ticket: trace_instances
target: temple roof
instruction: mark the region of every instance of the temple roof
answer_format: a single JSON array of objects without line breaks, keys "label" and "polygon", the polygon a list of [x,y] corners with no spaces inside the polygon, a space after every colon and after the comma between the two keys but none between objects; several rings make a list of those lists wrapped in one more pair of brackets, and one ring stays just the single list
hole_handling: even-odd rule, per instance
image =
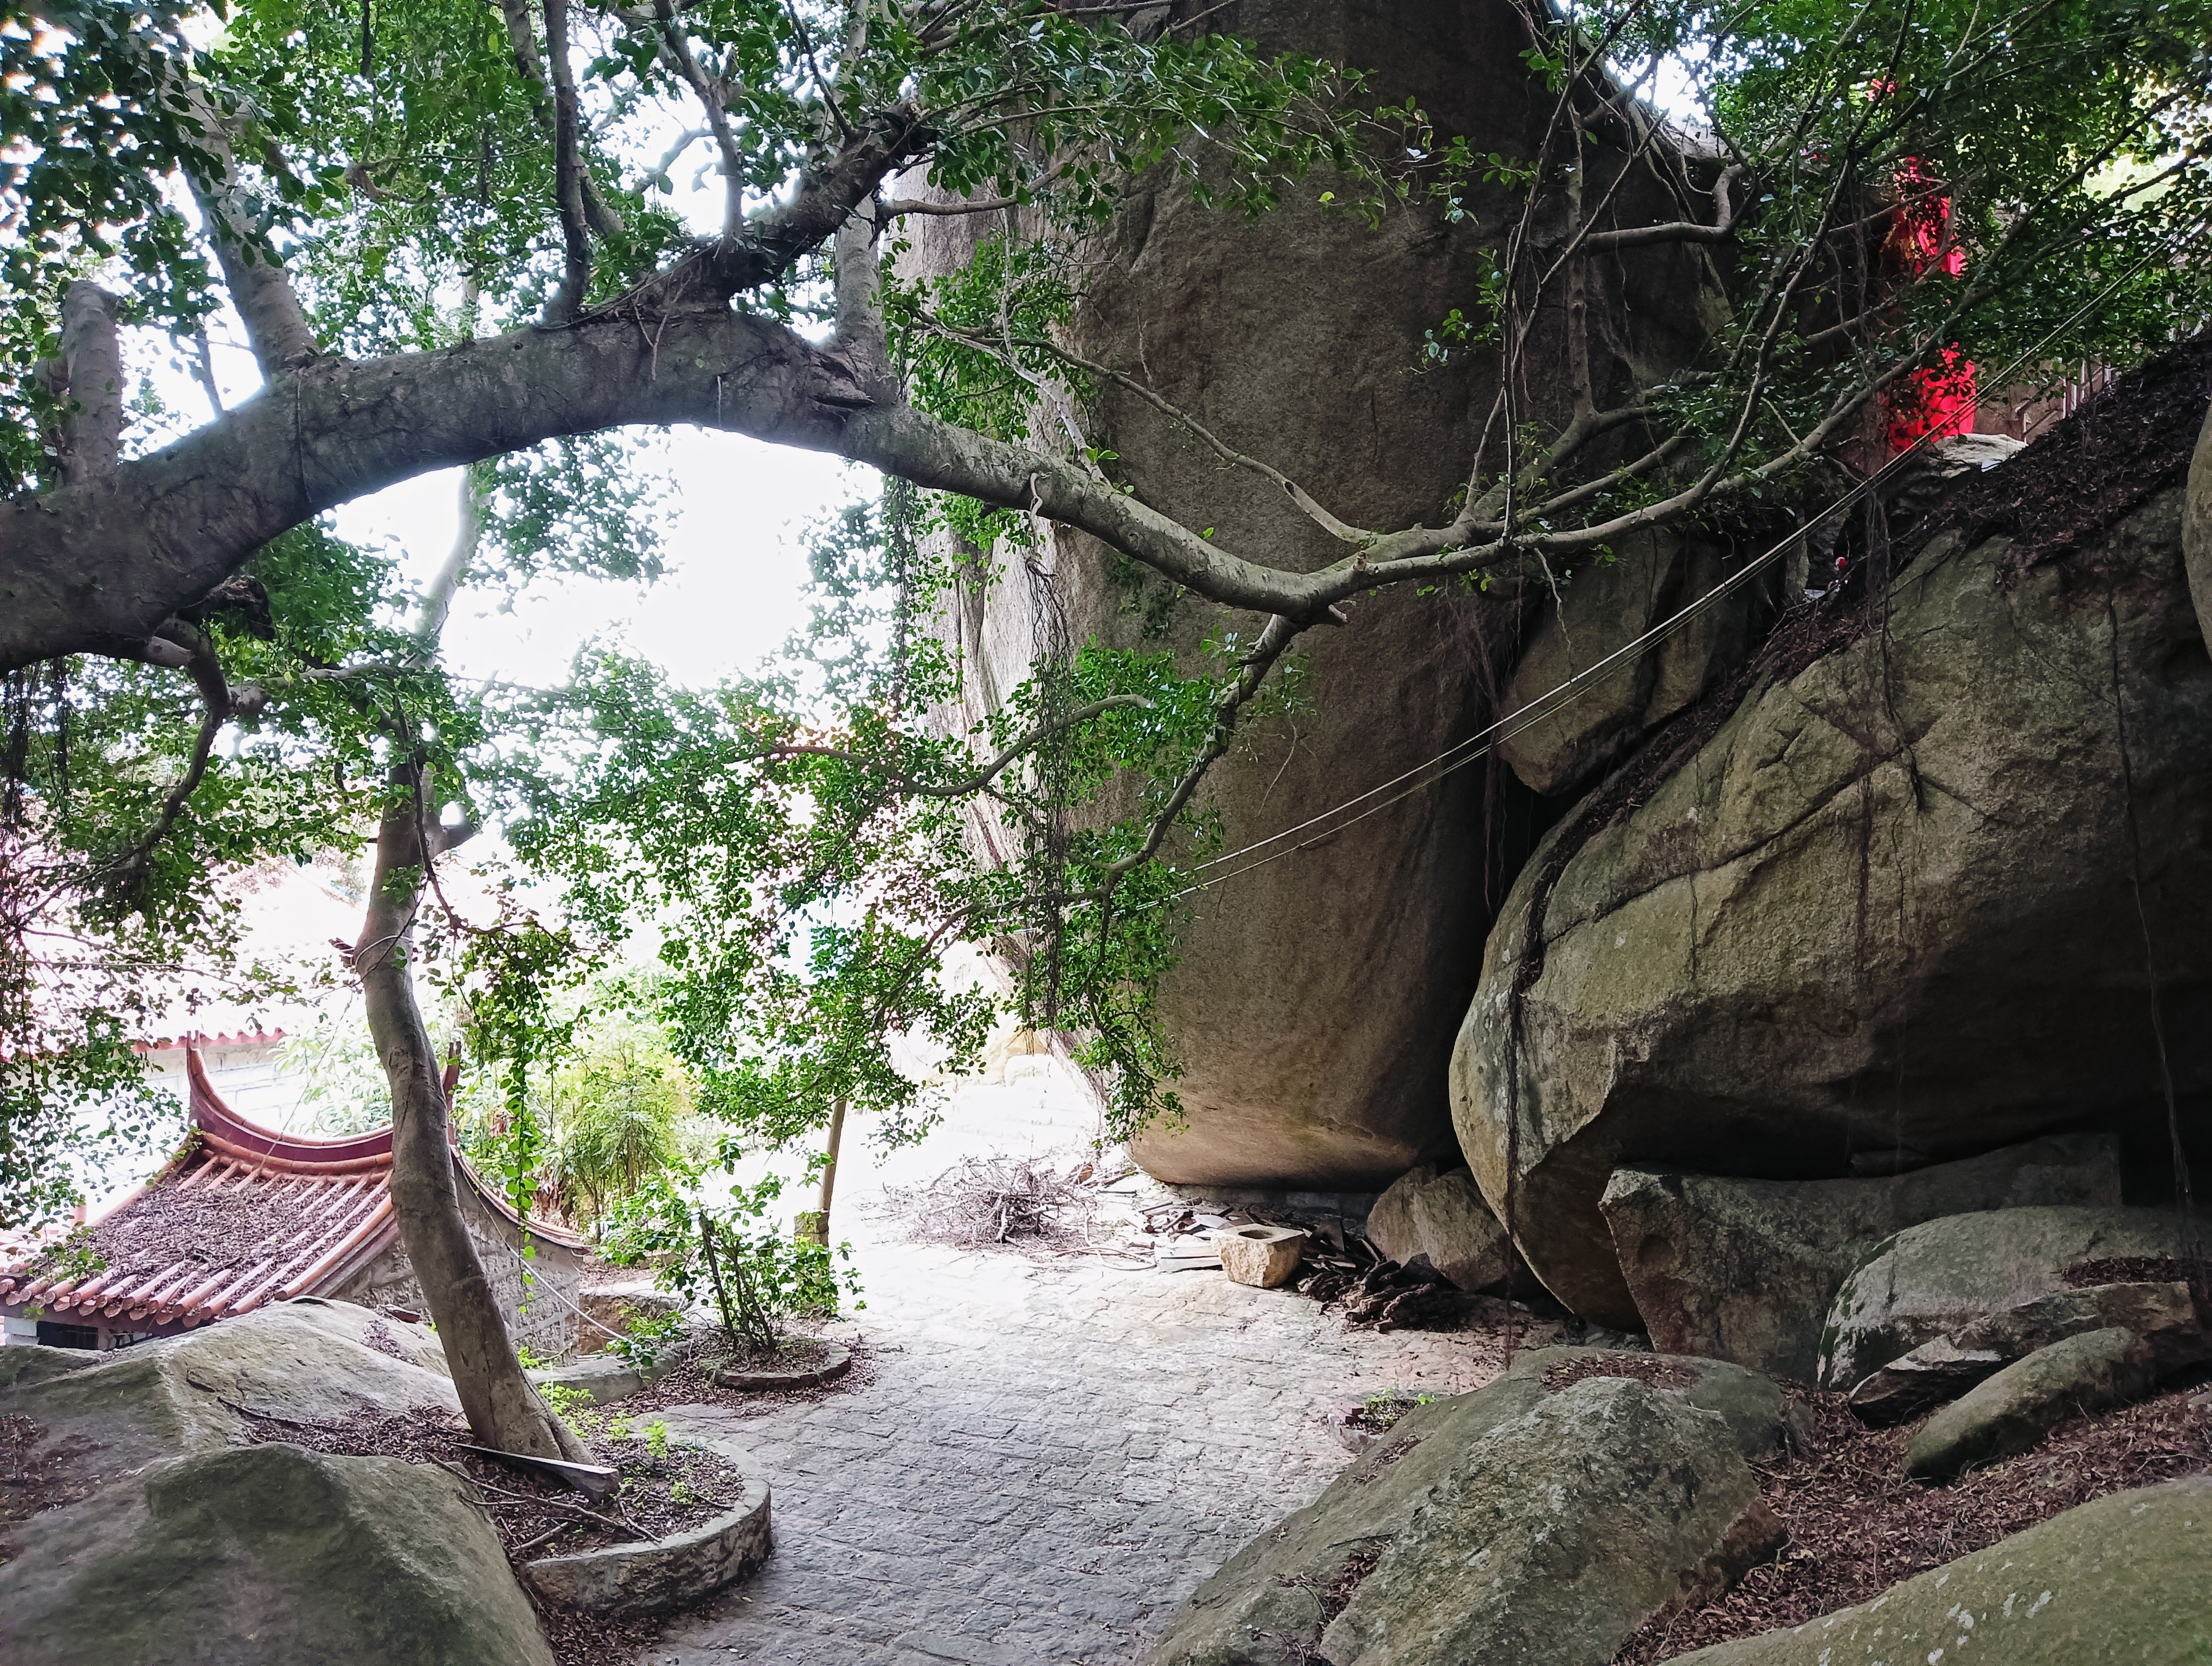
[{"label": "temple roof", "polygon": [[[266,1129],[240,1118],[215,1093],[196,1047],[186,1052],[193,1133],[164,1170],[88,1225],[94,1270],[54,1246],[0,1269],[0,1306],[14,1311],[34,1305],[52,1317],[147,1329],[183,1329],[251,1311],[267,1302],[334,1291],[399,1239],[390,1194],[392,1128],[333,1139],[312,1139]],[[455,1149],[456,1177],[488,1208],[547,1243],[581,1250],[585,1239],[521,1218]]]}]

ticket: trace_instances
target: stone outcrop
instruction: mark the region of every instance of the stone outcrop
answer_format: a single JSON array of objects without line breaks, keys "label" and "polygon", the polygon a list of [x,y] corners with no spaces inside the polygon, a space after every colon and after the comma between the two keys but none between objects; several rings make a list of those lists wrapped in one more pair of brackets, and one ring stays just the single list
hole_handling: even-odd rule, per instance
[{"label": "stone outcrop", "polygon": [[1440,1175],[1434,1165],[1423,1164],[1397,1179],[1376,1200],[1364,1225],[1366,1237],[1389,1259],[1404,1265],[1420,1256],[1459,1289],[1473,1292],[1489,1290],[1505,1281],[1509,1260],[1504,1231],[1464,1167]]},{"label": "stone outcrop", "polygon": [[1683,1386],[1656,1386],[1626,1376],[1591,1376],[1559,1386],[1554,1370],[1595,1357],[1589,1349],[1543,1349],[1526,1355],[1490,1387],[1411,1411],[1309,1506],[1252,1541],[1193,1596],[1146,1658],[1147,1666],[1268,1666],[1287,1658],[1324,1658],[1340,1666],[1580,1665],[1608,1659],[1636,1626],[1670,1605],[1707,1599],[1782,1542],[1746,1456],[1771,1457],[1779,1440],[1781,1396],[1771,1383],[1724,1363],[1615,1356],[1663,1378],[1672,1365]]},{"label": "stone outcrop", "polygon": [[2156,1374],[2150,1346],[2130,1329],[2115,1327],[2075,1335],[2039,1349],[2003,1369],[1936,1414],[1914,1437],[1906,1453],[1906,1473],[1921,1479],[1948,1481],[1967,1467],[2027,1451],[2060,1422],[2132,1401],[2149,1391]]},{"label": "stone outcrop", "polygon": [[453,1475],[432,1465],[319,1454],[283,1442],[250,1444],[248,1418],[301,1426],[350,1415],[396,1416],[418,1407],[459,1410],[432,1333],[340,1303],[284,1302],[174,1339],[147,1342],[80,1369],[21,1370],[0,1394],[0,1410],[35,1426],[32,1453],[66,1451],[70,1499],[0,1528],[0,1602],[11,1656],[63,1666],[165,1666],[217,1659],[243,1666],[443,1666],[461,1659],[495,1666],[550,1666],[550,1655],[496,1537]]},{"label": "stone outcrop", "polygon": [[2033,1205],[2118,1205],[2122,1190],[2118,1142],[2109,1134],[2050,1136],[1978,1157],[1883,1178],[1768,1183],[1662,1170],[1617,1170],[1599,1201],[1621,1270],[1655,1348],[1723,1359],[1794,1381],[1814,1380],[1822,1324],[1838,1291],[1864,1250],[1904,1227],[1949,1214]]},{"label": "stone outcrop", "polygon": [[[1503,775],[1466,769],[1366,819],[1197,897],[1158,1006],[1180,1063],[1181,1122],[1149,1128],[1132,1148],[1148,1172],[1175,1183],[1372,1190],[1423,1160],[1455,1161],[1443,1079],[1454,1026],[1471,993],[1481,936],[1528,836],[1528,795]],[[1202,207],[1185,182],[1164,175],[1141,182],[1085,256],[1096,278],[1066,328],[1085,356],[1143,377],[1242,451],[1266,458],[1343,518],[1366,527],[1437,522],[1462,484],[1496,392],[1487,354],[1420,371],[1424,335],[1477,290],[1481,250],[1508,224],[1513,204],[1487,193],[1456,228],[1408,205],[1373,227],[1320,204],[1318,179],[1256,222]],[[1392,593],[1352,605],[1348,625],[1304,639],[1304,712],[1254,727],[1206,788],[1232,847],[1274,833],[1428,761],[1488,722],[1492,686],[1514,651],[1522,600],[1448,590],[1431,596]],[[1443,133],[1466,135],[1477,152],[1530,153],[1553,100],[1521,58],[1526,28],[1508,0],[1406,6],[1391,0],[1244,0],[1208,15],[1268,52],[1300,51],[1379,72],[1362,101],[1415,99]],[[1068,641],[1175,652],[1187,671],[1206,666],[1200,643],[1225,627],[1249,635],[1260,623],[1183,598],[1089,540],[1061,531],[1052,538],[1048,579],[1012,558],[994,583],[963,582],[941,624],[963,660],[963,696],[939,721],[963,732],[1028,678],[1042,620],[1064,617]],[[1142,500],[1269,560],[1310,569],[1345,551],[1261,477],[1224,467],[1196,438],[1126,392],[1109,386],[1081,420]],[[1593,374],[1600,408],[1691,356],[1717,314],[1706,251],[1667,245],[1589,262]],[[1565,422],[1570,382],[1558,320],[1547,315],[1527,360],[1538,421]],[[988,222],[912,224],[908,274],[943,273],[963,264]],[[1624,224],[1674,217],[1673,206],[1638,174],[1617,204]],[[1003,824],[978,821],[975,842],[994,858],[1019,847]],[[1514,802],[1494,841],[1476,833],[1501,792]]]},{"label": "stone outcrop", "polygon": [[2069,1289],[1971,1322],[1956,1332],[1921,1345],[1863,1377],[1849,1393],[1850,1409],[1864,1421],[1876,1425],[1905,1421],[1957,1396],[2008,1365],[2066,1337],[2110,1328],[2119,1328],[2145,1342],[2162,1374],[2206,1358],[2208,1340],[2186,1282],[2112,1284]]},{"label": "stone outcrop", "polygon": [[2182,1222],[2171,1212],[2143,1208],[2037,1207],[1952,1216],[1910,1228],[1877,1246],[1845,1281],[1832,1306],[1821,1340],[1820,1380],[1826,1387],[1850,1390],[1874,1371],[1929,1341],[1960,1332],[1978,1321],[2057,1294],[2066,1288],[2066,1270],[2083,1263],[2118,1257],[2170,1257],[2182,1243]]},{"label": "stone outcrop", "polygon": [[272,1305],[193,1332],[105,1355],[86,1369],[27,1372],[10,1391],[0,1391],[0,1410],[29,1417],[52,1443],[83,1452],[72,1468],[79,1483],[88,1483],[158,1460],[228,1446],[246,1438],[248,1415],[295,1425],[363,1414],[392,1415],[420,1406],[458,1414],[460,1408],[434,1333],[426,1327],[384,1319],[353,1304],[306,1298]]},{"label": "stone outcrop", "polygon": [[[1717,1167],[1774,1180],[1845,1175],[1855,1154],[1959,1156],[2095,1118],[2156,1162],[2167,1135],[2144,936],[2149,930],[2166,1038],[2212,1035],[2212,672],[2181,560],[2182,472],[2204,408],[2207,350],[2202,344],[2123,382],[2108,399],[1996,468],[1957,482],[1886,587],[1859,582],[1788,616],[1732,687],[1667,726],[1553,827],[1520,875],[1489,944],[1453,1061],[1454,1116],[1466,1158],[1538,1276],[1577,1313],[1618,1327],[1639,1322],[1598,1204],[1616,1167]],[[2176,1043],[2166,1053],[2191,1138],[2212,1084],[2212,1049]]]},{"label": "stone outcrop", "polygon": [[1865,1663],[1990,1662],[2011,1666],[2195,1666],[2212,1656],[2212,1613],[2203,1596],[2212,1580],[2212,1477],[2197,1477],[2100,1499],[1906,1582],[1875,1600],[1798,1626],[1680,1656],[1674,1666],[1863,1666]]},{"label": "stone outcrop", "polygon": [[12,1657],[52,1666],[175,1666],[219,1659],[227,1666],[445,1666],[459,1660],[489,1666],[551,1666],[551,1657],[497,1539],[455,1477],[439,1468],[392,1459],[331,1456],[282,1443],[198,1452],[135,1471],[88,1499],[15,1524],[14,1555],[0,1571],[0,1598]]}]

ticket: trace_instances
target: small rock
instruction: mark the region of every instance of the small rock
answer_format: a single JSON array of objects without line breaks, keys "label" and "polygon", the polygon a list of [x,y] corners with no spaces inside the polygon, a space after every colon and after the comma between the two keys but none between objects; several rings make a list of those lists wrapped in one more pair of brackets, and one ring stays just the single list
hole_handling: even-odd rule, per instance
[{"label": "small rock", "polygon": [[1457,1288],[1470,1292],[1486,1291],[1504,1284],[1509,1267],[1505,1233],[1476,1186],[1470,1170],[1462,1168],[1441,1174],[1434,1165],[1424,1164],[1409,1170],[1380,1195],[1370,1210],[1365,1226],[1367,1237],[1389,1259],[1407,1265],[1423,1256]]},{"label": "small rock", "polygon": [[1906,1472],[1923,1479],[1948,1480],[1971,1465],[2026,1451],[2060,1421],[2141,1397],[2155,1380],[2151,1346],[2126,1329],[2115,1327],[2067,1338],[2028,1355],[1986,1380],[1929,1420],[1907,1450]]},{"label": "small rock", "polygon": [[1272,1289],[1289,1282],[1298,1268],[1307,1239],[1305,1233],[1292,1228],[1254,1225],[1220,1231],[1212,1236],[1221,1265],[1232,1282]]}]

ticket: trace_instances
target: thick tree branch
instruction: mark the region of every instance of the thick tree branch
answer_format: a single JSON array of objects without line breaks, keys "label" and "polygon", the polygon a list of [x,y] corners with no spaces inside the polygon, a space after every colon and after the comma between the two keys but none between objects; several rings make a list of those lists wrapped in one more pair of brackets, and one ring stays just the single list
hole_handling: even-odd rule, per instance
[{"label": "thick tree branch", "polygon": [[[555,92],[537,46],[534,27],[526,0],[501,0],[501,11],[507,30],[511,57],[527,91],[545,138],[559,150],[559,130]],[[604,239],[622,236],[626,228],[620,216],[603,198],[587,167],[577,170],[583,218],[591,233]]]},{"label": "thick tree branch", "polygon": [[720,157],[725,185],[724,228],[726,234],[735,233],[743,224],[745,167],[727,116],[727,95],[720,81],[705,75],[691,51],[688,33],[677,17],[671,0],[658,0],[653,10],[659,55],[687,83],[702,106]]},{"label": "thick tree branch", "polygon": [[588,292],[592,267],[585,204],[585,171],[580,155],[580,119],[570,56],[568,26],[568,0],[543,0],[552,91],[553,138],[556,155],[556,194],[563,240],[564,271],[562,286],[547,305],[548,319],[565,323],[575,316]]},{"label": "thick tree branch", "polygon": [[191,171],[189,180],[233,303],[245,326],[250,347],[266,380],[313,361],[320,350],[284,269],[258,230],[240,187],[226,122],[203,88],[186,83],[176,99],[185,118],[201,130],[198,147],[209,161],[209,172]]},{"label": "thick tree branch", "polygon": [[72,484],[94,481],[113,471],[119,458],[124,416],[124,378],[118,331],[118,299],[91,282],[81,280],[70,283],[64,296],[60,333],[61,356],[72,410],[63,425],[63,444],[58,462],[63,480]]},{"label": "thick tree branch", "polygon": [[1741,167],[1732,165],[1723,171],[1714,187],[1717,212],[1715,222],[1708,226],[1689,222],[1589,233],[1582,245],[1584,251],[1592,252],[1641,247],[1667,242],[1721,244],[1732,239],[1741,205],[1732,198],[1731,188],[1744,175]]},{"label": "thick tree branch", "polygon": [[900,198],[884,204],[881,211],[885,219],[908,215],[951,216],[977,213],[997,212],[1021,206],[1016,198],[1007,198],[933,200],[916,198]]}]

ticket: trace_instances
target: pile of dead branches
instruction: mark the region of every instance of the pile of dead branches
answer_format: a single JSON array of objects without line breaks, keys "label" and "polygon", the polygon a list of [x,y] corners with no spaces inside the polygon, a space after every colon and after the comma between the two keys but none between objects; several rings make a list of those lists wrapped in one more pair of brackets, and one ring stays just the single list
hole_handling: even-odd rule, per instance
[{"label": "pile of dead branches", "polygon": [[[1501,1322],[1513,1305],[1498,1298],[1461,1292],[1435,1269],[1425,1256],[1417,1256],[1407,1265],[1380,1259],[1357,1274],[1340,1262],[1300,1281],[1297,1289],[1328,1306],[1341,1304],[1347,1325],[1356,1328],[1371,1326],[1382,1333],[1401,1329],[1453,1329],[1472,1317]],[[1359,1240],[1353,1240],[1368,1256],[1377,1253]]]},{"label": "pile of dead branches", "polygon": [[904,1218],[914,1239],[967,1248],[1026,1242],[1048,1244],[1079,1234],[1060,1218],[1063,1211],[1082,1201],[1081,1182],[1090,1179],[1092,1166],[1086,1162],[1066,1172],[1043,1158],[1002,1155],[967,1158],[922,1187],[884,1192],[886,1204],[894,1213]]}]

